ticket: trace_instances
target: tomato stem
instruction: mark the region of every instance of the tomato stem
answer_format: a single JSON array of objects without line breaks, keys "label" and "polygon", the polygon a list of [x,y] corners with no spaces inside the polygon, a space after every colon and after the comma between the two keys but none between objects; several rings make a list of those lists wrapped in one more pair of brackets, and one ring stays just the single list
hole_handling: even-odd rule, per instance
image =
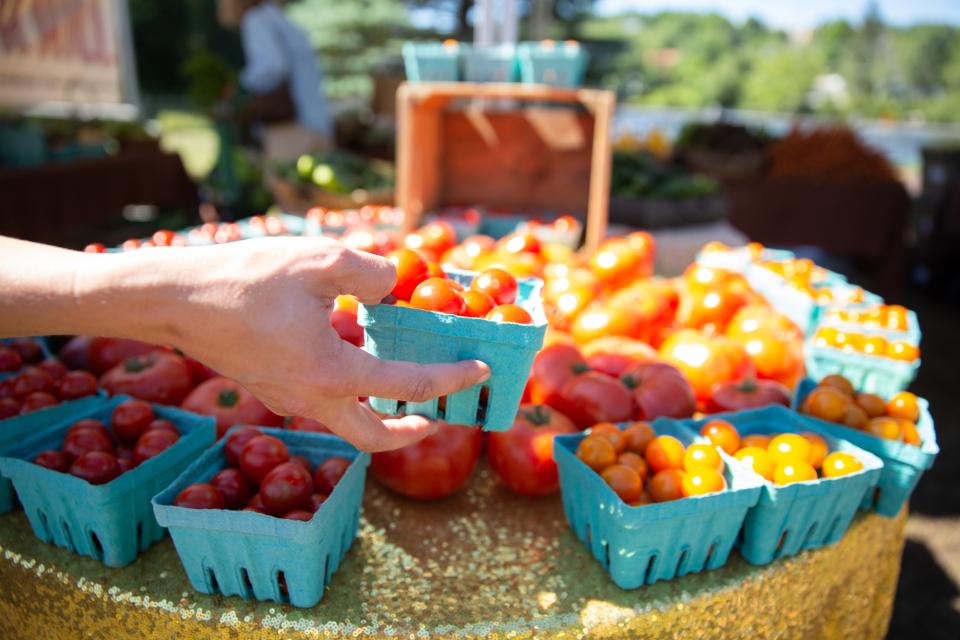
[{"label": "tomato stem", "polygon": [[239,393],[234,389],[224,389],[219,392],[217,401],[219,406],[224,407],[232,407],[236,405],[239,400]]},{"label": "tomato stem", "polygon": [[150,367],[153,363],[153,359],[148,357],[140,357],[134,356],[124,361],[124,368],[127,372],[134,373],[140,372]]}]

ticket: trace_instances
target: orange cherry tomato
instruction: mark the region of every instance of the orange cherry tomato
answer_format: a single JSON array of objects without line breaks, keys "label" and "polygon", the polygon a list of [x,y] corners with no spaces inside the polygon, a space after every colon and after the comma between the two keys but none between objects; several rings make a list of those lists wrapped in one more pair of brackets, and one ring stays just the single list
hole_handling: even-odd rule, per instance
[{"label": "orange cherry tomato", "polygon": [[653,503],[653,499],[645,489],[636,500],[629,502],[629,506],[641,506]]},{"label": "orange cherry tomato", "polygon": [[608,439],[598,436],[588,436],[579,443],[576,454],[581,460],[595,471],[599,472],[616,462],[616,451],[613,445]]},{"label": "orange cherry tomato", "polygon": [[856,393],[852,383],[847,379],[841,375],[837,374],[832,374],[824,377],[817,385],[821,387],[832,387],[842,392],[848,396],[853,397]]},{"label": "orange cherry tomato", "polygon": [[888,349],[888,343],[885,337],[877,335],[873,336],[868,336],[864,338],[861,344],[861,349],[865,355],[884,356]]},{"label": "orange cherry tomato", "polygon": [[470,286],[471,289],[489,295],[497,305],[511,304],[515,302],[517,296],[518,286],[516,278],[504,269],[497,267],[492,267],[480,273],[475,277]]},{"label": "orange cherry tomato", "polygon": [[772,438],[762,434],[751,434],[742,437],[740,445],[741,449],[748,447],[755,447],[766,451]]},{"label": "orange cherry tomato", "polygon": [[832,386],[820,386],[813,390],[804,401],[802,408],[803,412],[831,422],[843,422],[851,403],[851,396]]},{"label": "orange cherry tomato", "polygon": [[452,281],[448,279],[432,277],[425,280],[416,286],[410,298],[410,304],[415,308],[456,315],[463,315],[466,307],[466,303]]},{"label": "orange cherry tomato", "polygon": [[626,502],[630,502],[637,499],[640,495],[643,489],[643,481],[638,472],[634,469],[625,465],[619,464],[613,464],[602,471],[601,476],[620,498]]},{"label": "orange cherry tomato", "polygon": [[799,460],[811,465],[813,458],[813,448],[809,440],[800,434],[790,433],[782,433],[773,437],[768,448],[768,453],[773,461],[778,464],[782,463],[789,460]]},{"label": "orange cherry tomato", "polygon": [[642,478],[646,478],[649,472],[649,467],[641,455],[638,454],[631,451],[627,451],[620,454],[617,459],[618,464],[627,466],[634,469]]},{"label": "orange cherry tomato", "polygon": [[880,417],[886,414],[886,403],[879,395],[868,393],[858,393],[855,398],[856,403],[866,414],[870,418]]},{"label": "orange cherry tomato", "polygon": [[903,441],[908,444],[916,446],[920,446],[922,442],[919,432],[916,426],[913,422],[904,419],[900,419],[900,422],[903,435]]},{"label": "orange cherry tomato", "polygon": [[821,468],[824,460],[829,452],[829,447],[825,439],[816,433],[810,432],[804,432],[800,434],[811,444],[811,457],[809,461],[815,469]]},{"label": "orange cherry tomato", "polygon": [[581,287],[577,287],[558,295],[554,301],[545,300],[544,307],[551,326],[563,330],[569,330],[575,320],[590,304],[594,299],[594,293],[590,290]]},{"label": "orange cherry tomato", "polygon": [[589,266],[594,273],[605,286],[612,288],[619,287],[642,275],[642,265],[640,257],[631,245],[629,241],[624,238],[610,238],[603,242],[589,258]]},{"label": "orange cherry tomato", "polygon": [[739,433],[735,427],[730,423],[724,420],[714,419],[704,424],[701,429],[700,434],[706,437],[716,446],[722,449],[729,455],[733,455],[741,446]]},{"label": "orange cherry tomato", "polygon": [[889,343],[886,353],[886,356],[893,359],[904,361],[912,361],[918,359],[920,354],[918,347],[904,340],[896,340]]},{"label": "orange cherry tomato", "polygon": [[485,319],[497,322],[506,322],[520,324],[532,324],[533,321],[531,315],[526,310],[519,306],[514,304],[503,304],[493,308],[487,313]]},{"label": "orange cherry tomato", "polygon": [[846,414],[842,421],[842,424],[857,429],[863,429],[866,425],[870,418],[864,409],[859,405],[852,403],[848,406]]},{"label": "orange cherry tomato", "polygon": [[770,458],[765,448],[761,448],[756,446],[745,446],[735,453],[735,458],[748,465],[759,475],[769,481],[773,481],[776,464]]},{"label": "orange cherry tomato", "polygon": [[647,446],[644,453],[647,462],[653,472],[657,473],[666,469],[683,469],[685,447],[677,438],[667,435],[662,435],[654,438]]},{"label": "orange cherry tomato", "polygon": [[836,328],[830,327],[819,327],[814,335],[814,346],[820,348],[833,347],[837,346],[837,338],[840,333]]},{"label": "orange cherry tomato", "polygon": [[502,251],[509,254],[517,254],[526,253],[539,254],[543,248],[540,241],[534,234],[527,232],[515,232],[504,237],[497,243],[497,247]]},{"label": "orange cherry tomato", "polygon": [[396,283],[391,293],[399,300],[409,301],[415,288],[428,277],[428,264],[420,254],[413,250],[407,248],[403,248],[392,252],[387,256],[397,269]]},{"label": "orange cherry tomato", "polygon": [[492,298],[488,295],[479,291],[469,290],[461,292],[461,297],[463,298],[465,305],[464,315],[468,317],[483,318],[496,306]]},{"label": "orange cherry tomato", "polygon": [[639,421],[631,424],[624,429],[622,433],[625,440],[627,450],[639,454],[643,455],[647,446],[656,436],[655,432],[649,423]]},{"label": "orange cherry tomato", "polygon": [[701,444],[697,443],[691,445],[686,449],[683,460],[683,469],[689,473],[695,469],[702,468],[708,468],[720,472],[724,470],[724,463],[715,446],[711,444]]},{"label": "orange cherry tomato", "polygon": [[890,417],[879,417],[870,420],[864,428],[866,432],[881,438],[892,440],[902,440],[903,436],[900,420]]},{"label": "orange cherry tomato", "polygon": [[685,473],[681,481],[681,492],[684,497],[687,497],[719,492],[726,488],[726,483],[722,474],[718,471],[712,468],[702,467],[698,467]]},{"label": "orange cherry tomato", "polygon": [[654,502],[665,502],[679,499],[683,497],[682,485],[684,472],[676,468],[671,468],[660,471],[654,474],[647,485],[647,491]]},{"label": "orange cherry tomato", "polygon": [[862,470],[863,464],[854,455],[844,452],[833,452],[827,456],[823,462],[823,466],[822,473],[824,478],[833,478],[848,475]]},{"label": "orange cherry tomato", "polygon": [[799,482],[815,480],[818,478],[816,470],[807,462],[795,459],[788,459],[776,465],[773,482],[779,485],[784,485]]},{"label": "orange cherry tomato", "polygon": [[889,399],[886,406],[886,413],[891,417],[904,419],[915,423],[919,421],[920,413],[918,399],[914,394],[904,391],[896,394]]},{"label": "orange cherry tomato", "polygon": [[602,437],[608,439],[614,445],[615,451],[619,454],[623,452],[627,449],[627,441],[622,432],[614,424],[607,422],[602,422],[592,426],[589,432],[589,436]]},{"label": "orange cherry tomato", "polygon": [[[428,277],[448,278],[447,275],[440,264],[436,262],[428,262]],[[462,287],[458,282],[457,285]]]}]

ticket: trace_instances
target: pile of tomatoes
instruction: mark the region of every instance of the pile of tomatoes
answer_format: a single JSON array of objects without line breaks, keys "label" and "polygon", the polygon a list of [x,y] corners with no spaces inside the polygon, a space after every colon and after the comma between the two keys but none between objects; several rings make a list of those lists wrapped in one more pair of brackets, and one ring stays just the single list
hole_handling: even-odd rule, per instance
[{"label": "pile of tomatoes", "polygon": [[249,511],[291,520],[309,521],[325,501],[346,472],[352,461],[342,457],[328,457],[314,469],[308,459],[301,455],[291,455],[284,442],[253,427],[240,427],[229,435],[224,444],[224,453],[227,465],[207,482],[190,484],[175,497],[174,505],[194,509],[225,509]]},{"label": "pile of tomatoes", "polygon": [[900,392],[885,400],[876,394],[857,392],[850,381],[837,374],[825,376],[804,400],[801,411],[812,416],[860,430],[880,438],[902,442],[919,447],[922,443],[916,424],[920,417],[919,399],[911,392]]},{"label": "pile of tomatoes", "polygon": [[17,339],[0,348],[0,374],[13,374],[0,382],[0,420],[17,415],[26,414],[47,407],[54,406],[62,402],[92,395],[97,392],[97,378],[86,371],[70,371],[61,361],[54,359],[43,360],[42,348],[32,339]]},{"label": "pile of tomatoes", "polygon": [[709,439],[712,444],[751,468],[756,473],[768,481],[781,485],[814,480],[821,478],[833,478],[851,474],[861,470],[864,465],[850,453],[839,451],[831,452],[825,439],[814,432],[784,433],[773,435],[753,434],[741,436],[734,425],[725,420],[716,419],[706,422],[701,429],[701,435]]},{"label": "pile of tomatoes", "polygon": [[49,469],[73,475],[95,485],[104,484],[111,481],[147,460],[160,454],[179,440],[180,432],[173,422],[156,416],[150,404],[139,400],[131,400],[118,404],[111,414],[109,428],[101,421],[89,418],[80,420],[70,426],[59,449],[42,450],[32,462]]},{"label": "pile of tomatoes", "polygon": [[917,360],[920,355],[919,347],[908,339],[890,339],[880,334],[868,334],[852,331],[847,331],[831,326],[820,326],[814,334],[814,346],[822,348],[835,348],[847,353],[858,353],[864,355],[887,358],[909,362]]},{"label": "pile of tomatoes", "polygon": [[577,457],[600,475],[616,494],[630,507],[719,492],[727,488],[724,462],[713,446],[708,444],[693,444],[686,446],[676,437],[664,434],[658,436],[647,422],[634,422],[622,430],[609,423],[600,423],[593,426],[576,450]]},{"label": "pile of tomatoes", "polygon": [[866,328],[882,328],[894,331],[904,332],[908,330],[910,322],[908,309],[900,305],[873,304],[863,308],[838,308],[829,310],[825,317],[826,322],[832,322],[862,325]]}]

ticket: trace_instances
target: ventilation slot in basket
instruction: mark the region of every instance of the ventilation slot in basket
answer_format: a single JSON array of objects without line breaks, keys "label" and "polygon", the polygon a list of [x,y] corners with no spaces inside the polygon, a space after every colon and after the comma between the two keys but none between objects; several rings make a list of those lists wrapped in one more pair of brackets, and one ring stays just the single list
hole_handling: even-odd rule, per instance
[{"label": "ventilation slot in basket", "polygon": [[811,541],[816,533],[818,528],[818,522],[814,522],[807,531],[803,541],[803,545],[804,549],[807,545],[809,545]]},{"label": "ventilation slot in basket", "polygon": [[709,567],[712,555],[717,545],[717,542],[714,542],[709,548],[704,561],[704,567]]},{"label": "ventilation slot in basket", "polygon": [[330,583],[332,570],[329,555],[324,555],[324,562],[323,571],[322,575],[324,576],[324,586]]},{"label": "ventilation slot in basket", "polygon": [[405,415],[406,411],[407,401],[398,401],[396,407],[396,415]]},{"label": "ventilation slot in basket", "polygon": [[487,409],[490,401],[490,390],[488,386],[482,386],[480,392],[478,400],[475,424],[482,425],[485,421],[487,413]]},{"label": "ventilation slot in basket", "polygon": [[92,531],[90,531],[91,548],[93,552],[93,557],[98,560],[103,560],[103,548],[101,543],[96,533]]},{"label": "ventilation slot in basket", "polygon": [[685,575],[686,571],[686,565],[689,555],[689,548],[684,548],[681,554],[677,564],[676,573],[677,576],[681,576]]},{"label": "ventilation slot in basket", "polygon": [[289,603],[289,594],[284,572],[279,570],[276,574],[275,579],[279,601],[283,603]]},{"label": "ventilation slot in basket", "polygon": [[136,539],[137,543],[139,549],[144,550],[146,541],[144,539],[144,523],[141,521],[137,523],[136,535]]},{"label": "ventilation slot in basket", "polygon": [[76,551],[76,547],[74,543],[69,525],[66,520],[61,520],[61,526],[65,536],[65,541],[67,548],[72,551]]},{"label": "ventilation slot in basket", "polygon": [[785,530],[782,534],[778,542],[776,549],[776,557],[780,557],[780,556],[783,551],[788,537],[790,533],[790,530]]},{"label": "ventilation slot in basket", "polygon": [[45,542],[49,542],[51,537],[49,526],[46,514],[42,511],[38,511],[37,516],[40,527],[42,530],[40,533],[41,539]]},{"label": "ventilation slot in basket", "polygon": [[219,584],[215,572],[211,567],[206,570],[207,581],[209,590],[213,593],[219,592],[220,590]]},{"label": "ventilation slot in basket", "polygon": [[610,564],[610,552],[609,545],[606,541],[602,541],[601,544],[603,548],[604,555],[603,562],[603,566],[609,570]]},{"label": "ventilation slot in basket", "polygon": [[825,541],[829,541],[833,538],[840,523],[840,516],[836,516],[831,523],[830,527],[824,539]]},{"label": "ventilation slot in basket", "polygon": [[647,567],[645,573],[644,578],[644,582],[649,584],[653,582],[655,573],[658,556],[657,554],[652,554],[649,559]]},{"label": "ventilation slot in basket", "polygon": [[436,415],[438,420],[444,420],[446,416],[447,396],[442,396],[437,399],[437,406]]},{"label": "ventilation slot in basket", "polygon": [[243,598],[248,599],[253,596],[253,587],[247,570],[245,567],[241,567],[239,571],[240,575],[240,580]]}]

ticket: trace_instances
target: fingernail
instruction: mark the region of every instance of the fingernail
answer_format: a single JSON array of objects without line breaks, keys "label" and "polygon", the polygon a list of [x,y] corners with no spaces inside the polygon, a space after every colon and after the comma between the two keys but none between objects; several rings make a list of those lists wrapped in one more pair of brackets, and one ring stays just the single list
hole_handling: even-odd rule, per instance
[{"label": "fingernail", "polygon": [[478,361],[482,367],[484,371],[477,382],[481,383],[485,382],[491,378],[492,373],[488,365],[482,362]]}]

